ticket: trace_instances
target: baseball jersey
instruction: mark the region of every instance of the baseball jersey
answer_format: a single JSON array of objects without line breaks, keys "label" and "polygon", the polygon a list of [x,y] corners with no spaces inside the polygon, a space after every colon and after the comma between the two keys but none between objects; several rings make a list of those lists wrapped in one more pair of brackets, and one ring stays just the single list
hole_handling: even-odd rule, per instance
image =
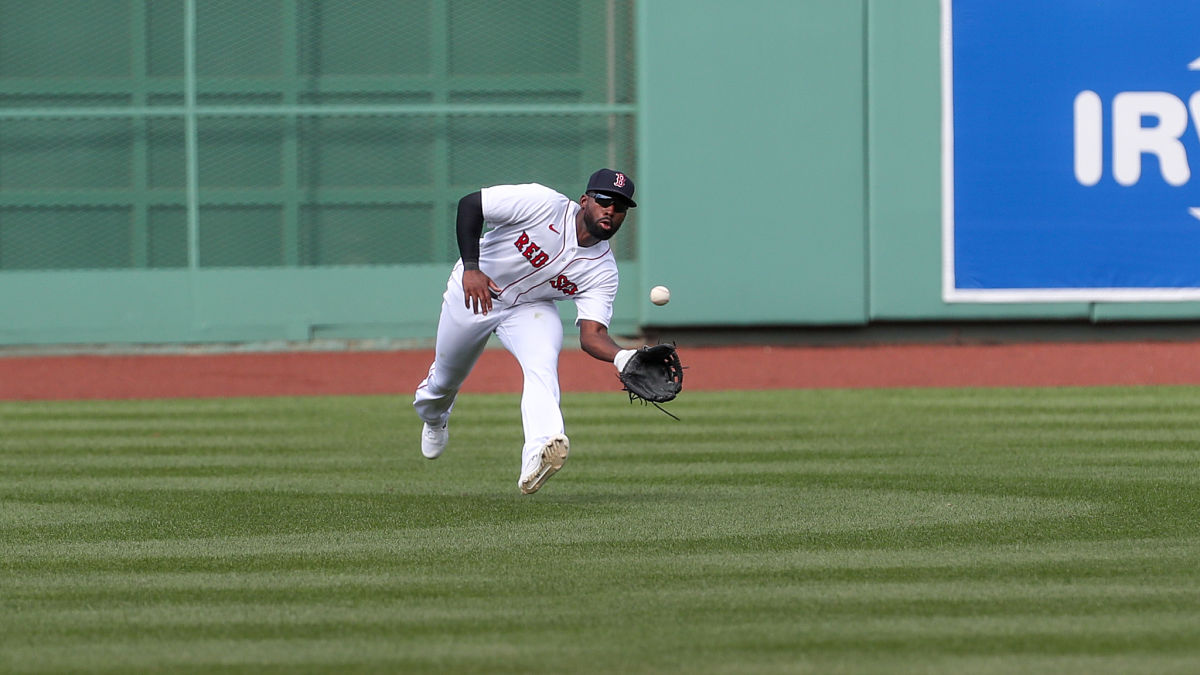
[{"label": "baseball jersey", "polygon": [[[480,269],[501,288],[497,302],[513,305],[537,301],[574,301],[578,320],[592,320],[608,326],[612,317],[612,307],[618,287],[618,271],[614,256],[607,240],[588,247],[579,246],[576,235],[576,216],[582,206],[542,184],[488,186],[481,190],[485,232],[480,244]],[[461,282],[461,259],[454,272]]]}]

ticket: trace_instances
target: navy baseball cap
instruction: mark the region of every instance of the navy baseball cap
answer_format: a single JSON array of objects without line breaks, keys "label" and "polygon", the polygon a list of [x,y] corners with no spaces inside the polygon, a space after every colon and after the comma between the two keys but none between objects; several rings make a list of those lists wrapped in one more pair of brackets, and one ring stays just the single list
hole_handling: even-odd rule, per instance
[{"label": "navy baseball cap", "polygon": [[637,203],[633,200],[634,190],[634,183],[628,175],[620,172],[605,168],[599,170],[592,174],[588,182],[586,192],[597,192],[621,198],[630,207],[636,207]]}]

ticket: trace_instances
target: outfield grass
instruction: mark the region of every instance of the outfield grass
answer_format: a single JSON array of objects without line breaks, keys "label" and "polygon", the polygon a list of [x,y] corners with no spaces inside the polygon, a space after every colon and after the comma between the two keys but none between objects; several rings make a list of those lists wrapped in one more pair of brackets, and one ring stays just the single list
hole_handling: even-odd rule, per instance
[{"label": "outfield grass", "polygon": [[460,399],[445,456],[429,462],[418,451],[419,425],[405,397],[0,403],[0,671],[224,672],[1003,673],[1031,672],[1200,673],[1200,388],[913,390],[690,393],[671,405],[682,423],[613,395],[567,394],[564,404],[573,451],[565,469],[534,496],[520,496],[516,486],[521,431],[515,395],[467,395]]}]

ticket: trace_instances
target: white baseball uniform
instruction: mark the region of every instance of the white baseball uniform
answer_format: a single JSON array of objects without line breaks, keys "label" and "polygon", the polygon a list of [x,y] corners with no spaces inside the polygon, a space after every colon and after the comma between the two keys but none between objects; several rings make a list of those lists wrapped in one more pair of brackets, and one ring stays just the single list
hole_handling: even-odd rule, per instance
[{"label": "white baseball uniform", "polygon": [[607,240],[588,247],[579,246],[576,235],[576,218],[580,204],[540,184],[490,186],[481,190],[485,232],[480,244],[479,268],[501,288],[489,314],[476,314],[465,305],[462,283],[463,267],[461,259],[454,266],[445,291],[437,332],[435,358],[427,376],[417,389],[413,407],[422,420],[436,428],[448,419],[461,386],[482,353],[491,334],[495,333],[505,348],[519,360],[524,378],[521,408],[524,430],[523,459],[540,450],[549,437],[564,432],[557,367],[563,336],[561,320],[553,303],[568,299],[576,303],[577,321],[587,319],[609,326],[618,285],[618,268]]}]

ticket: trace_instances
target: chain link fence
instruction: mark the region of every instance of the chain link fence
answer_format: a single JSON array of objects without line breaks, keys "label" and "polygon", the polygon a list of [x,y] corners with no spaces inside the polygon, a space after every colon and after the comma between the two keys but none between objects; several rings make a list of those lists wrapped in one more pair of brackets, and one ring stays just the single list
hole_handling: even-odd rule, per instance
[{"label": "chain link fence", "polygon": [[[12,0],[0,0],[0,271],[47,270],[395,265],[451,261],[458,257],[452,224],[458,197],[486,184],[539,181],[575,198],[594,169],[607,165],[637,174],[632,0]],[[620,259],[633,259],[635,219],[615,242]]]}]

